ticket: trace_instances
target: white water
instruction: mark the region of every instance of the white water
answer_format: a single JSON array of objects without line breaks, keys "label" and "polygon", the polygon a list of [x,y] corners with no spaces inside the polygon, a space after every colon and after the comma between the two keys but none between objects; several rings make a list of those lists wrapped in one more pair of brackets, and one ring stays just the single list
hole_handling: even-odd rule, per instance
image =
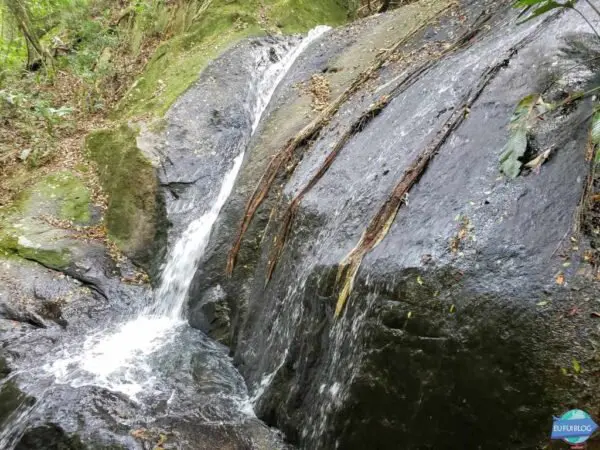
[{"label": "white water", "polygon": [[[183,314],[189,289],[198,264],[204,253],[214,224],[232,190],[244,157],[243,151],[233,161],[232,167],[225,176],[216,199],[207,213],[192,221],[170,251],[161,278],[161,283],[155,293],[155,303],[141,312],[138,317],[111,330],[99,330],[87,338],[80,352],[69,351],[63,358],[46,367],[60,383],[68,383],[73,386],[94,385],[123,393],[134,399],[142,392],[148,392],[154,383],[153,369],[146,359],[174,339],[181,327],[187,326]],[[263,114],[280,82],[298,57],[308,46],[330,28],[320,25],[309,32],[307,37],[289,51],[277,62],[267,66],[253,86],[257,93],[253,111],[252,135],[256,130]]]},{"label": "white water", "polygon": [[263,114],[269,103],[277,87],[298,57],[310,44],[326,32],[332,27],[320,25],[309,31],[306,37],[294,48],[290,51],[278,62],[267,67],[257,86],[258,94],[254,110],[254,120],[252,128],[252,134],[256,131]]}]

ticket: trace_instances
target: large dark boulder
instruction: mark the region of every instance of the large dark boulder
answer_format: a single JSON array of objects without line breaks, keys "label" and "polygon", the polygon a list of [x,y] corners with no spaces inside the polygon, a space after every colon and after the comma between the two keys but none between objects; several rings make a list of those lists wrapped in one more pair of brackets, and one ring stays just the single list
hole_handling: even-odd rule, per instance
[{"label": "large dark boulder", "polygon": [[[548,440],[552,418],[575,406],[599,415],[595,375],[599,367],[594,351],[599,329],[594,315],[596,284],[591,274],[584,196],[589,173],[588,132],[591,105],[587,98],[553,112],[535,126],[529,151],[531,156],[550,148],[550,160],[535,170],[526,169],[513,181],[500,176],[498,159],[509,136],[508,125],[517,102],[533,92],[542,93],[547,101],[559,102],[570,92],[588,88],[594,76],[585,66],[566,72],[574,64],[573,53],[563,51],[575,35],[589,32],[576,14],[559,14],[520,26],[509,2],[464,0],[454,10],[443,2],[422,1],[332,32],[305,52],[280,88],[267,117],[252,140],[233,195],[223,209],[194,283],[190,304],[190,322],[208,332],[205,307],[216,299],[229,305],[231,326],[228,337],[234,357],[249,386],[259,418],[283,430],[290,441],[309,449],[484,448],[535,448]],[[246,204],[272,157],[318,113],[312,111],[310,95],[300,88],[316,73],[328,78],[334,98],[377,57],[379,50],[414,32],[394,56],[347,101],[317,135],[300,147],[279,175],[244,236],[232,278],[225,276],[226,263]],[[366,254],[340,317],[334,313],[344,279],[337,280],[339,265],[360,240],[365,229],[418,156],[433,146],[437,150],[378,246]],[[285,206],[309,182],[339,139],[368,108],[388,94],[393,96],[376,116],[357,127],[323,177],[303,197],[271,280],[266,269],[272,261]]]}]

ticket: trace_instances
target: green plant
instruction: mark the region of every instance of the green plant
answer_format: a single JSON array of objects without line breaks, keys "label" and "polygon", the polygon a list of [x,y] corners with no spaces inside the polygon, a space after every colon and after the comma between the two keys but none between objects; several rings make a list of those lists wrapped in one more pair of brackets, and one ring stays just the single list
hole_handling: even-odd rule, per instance
[{"label": "green plant", "polygon": [[[542,116],[549,112],[557,110],[566,105],[595,93],[600,89],[600,85],[583,92],[570,93],[566,99],[555,104],[545,102],[540,94],[531,94],[520,100],[511,118],[509,126],[509,138],[499,159],[500,165],[500,171],[510,178],[516,178],[521,172],[523,165],[532,168],[536,168],[546,160],[550,152],[549,150],[542,152],[526,164],[523,160],[526,154],[534,127]],[[600,41],[600,35],[588,17],[575,7],[576,0],[557,1],[553,0],[517,0],[513,6],[522,10],[518,17],[525,17],[518,23],[524,23],[556,9],[573,10],[583,18]],[[592,122],[591,140],[595,148],[600,142],[600,108],[595,106]],[[590,0],[584,0],[590,7],[594,14],[600,18],[600,9]],[[577,64],[574,69],[582,64]]]},{"label": "green plant", "polygon": [[46,129],[49,135],[53,136],[54,130],[55,125],[59,123],[66,116],[72,113],[73,109],[69,107],[62,106],[58,108],[55,108],[48,105],[47,102],[40,101],[34,104],[34,113],[43,120],[46,126]]},{"label": "green plant", "polygon": [[[517,8],[522,8],[521,16],[530,13],[522,22],[528,21],[555,9],[560,9],[558,8],[573,10],[583,18],[599,39],[600,35],[587,17],[578,9],[575,6],[577,2],[576,0],[559,1],[551,0],[517,0],[514,5]],[[600,17],[600,11],[591,0],[584,0],[594,12],[594,13]]]},{"label": "green plant", "polygon": [[540,94],[531,94],[520,101],[514,112],[509,125],[510,134],[509,139],[502,154],[500,156],[500,170],[507,176],[511,178],[515,178],[519,175],[522,165],[521,159],[525,154],[527,150],[529,142],[531,130],[536,123],[540,115],[553,109],[554,105],[545,102]]}]

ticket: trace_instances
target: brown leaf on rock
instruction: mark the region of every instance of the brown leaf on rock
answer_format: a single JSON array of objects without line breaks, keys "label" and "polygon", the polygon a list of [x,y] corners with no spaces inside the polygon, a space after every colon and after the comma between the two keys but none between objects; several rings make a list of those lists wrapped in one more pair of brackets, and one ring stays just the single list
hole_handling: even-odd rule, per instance
[{"label": "brown leaf on rock", "polygon": [[145,440],[149,438],[148,430],[147,430],[143,428],[140,429],[132,430],[130,434],[135,438],[138,439]]},{"label": "brown leaf on rock", "polygon": [[535,170],[539,168],[549,157],[551,150],[552,149],[549,149],[541,153],[536,157],[525,164],[525,167]]}]

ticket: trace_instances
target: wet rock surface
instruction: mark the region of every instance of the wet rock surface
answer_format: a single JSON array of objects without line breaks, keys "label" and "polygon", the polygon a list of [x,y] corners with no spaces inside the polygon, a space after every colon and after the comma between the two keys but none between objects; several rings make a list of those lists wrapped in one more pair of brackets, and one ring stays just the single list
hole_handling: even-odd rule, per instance
[{"label": "wet rock surface", "polygon": [[[290,72],[251,143],[234,192],[220,214],[205,260],[199,267],[190,302],[190,323],[211,333],[203,311],[217,289],[231,309],[230,339],[234,358],[251,391],[258,416],[284,432],[287,439],[303,448],[534,448],[546,441],[552,416],[576,406],[598,415],[593,377],[598,365],[591,342],[597,342],[597,324],[590,314],[595,307],[595,282],[583,256],[589,237],[579,232],[580,204],[590,165],[586,159],[590,106],[586,100],[550,116],[536,130],[532,154],[551,148],[551,159],[537,170],[525,170],[515,181],[500,177],[498,158],[508,137],[507,125],[518,100],[535,91],[549,101],[558,101],[568,92],[586,89],[594,78],[588,69],[565,72],[576,60],[564,50],[570,33],[587,33],[586,25],[574,15],[561,14],[519,26],[508,2],[464,1],[414,35],[384,67],[345,103],[321,131],[295,153],[287,170],[282,170],[245,234],[232,278],[225,276],[226,261],[248,200],[271,159],[316,113],[310,110],[311,96],[298,87],[316,73],[330,76],[334,92],[340,93],[353,79],[334,79],[365,59],[364,46],[371,46],[371,57],[412,28],[437,2],[423,2],[332,32],[308,49]],[[340,318],[333,317],[342,282],[336,280],[340,263],[353,250],[370,221],[420,153],[434,145],[439,149],[400,208],[384,239],[364,258]],[[270,282],[266,273],[286,205],[310,180],[345,130],[371,105],[391,92],[395,96],[371,121],[348,140],[329,169],[301,201],[279,262]],[[390,30],[383,41],[376,40],[378,27]],[[573,360],[584,360],[585,370],[573,369]],[[455,49],[451,45],[466,33],[467,40]],[[447,123],[457,124],[446,134]]]},{"label": "wet rock surface", "polygon": [[197,81],[171,108],[164,118],[143,130],[138,139],[138,145],[149,157],[157,168],[160,187],[166,202],[170,224],[169,233],[171,241],[182,233],[191,220],[205,213],[217,197],[224,175],[233,165],[233,161],[245,148],[252,132],[257,99],[256,80],[269,64],[279,61],[288,50],[300,40],[297,36],[291,38],[253,39],[237,44],[207,66]]},{"label": "wet rock surface", "polygon": [[[80,225],[94,225],[96,219],[88,197],[73,199],[74,189],[66,189],[68,195],[55,195],[53,188],[47,196],[36,188],[23,209],[11,211],[7,219],[12,223],[22,219],[45,229],[29,231],[17,223],[13,241],[28,232],[42,244],[28,262],[12,252],[0,261],[0,326],[2,389],[0,448],[41,449],[152,449],[156,447],[190,449],[277,449],[286,447],[279,433],[262,423],[244,402],[247,395],[245,383],[230,361],[227,348],[208,339],[204,334],[181,324],[164,338],[169,342],[145,359],[136,360],[138,366],[123,368],[122,381],[126,385],[133,371],[148,382],[135,397],[114,389],[114,380],[95,378],[84,365],[83,354],[156,301],[149,285],[139,285],[135,282],[136,268],[126,257],[115,258],[101,242],[82,238],[61,222],[40,220],[40,213],[62,219],[61,211],[75,202]],[[282,39],[251,40],[238,45],[211,66],[164,119],[164,129],[148,128],[138,136],[135,125],[123,126],[117,130],[96,132],[87,141],[88,156],[99,165],[100,176],[110,196],[107,215],[109,234],[137,264],[156,269],[162,262],[166,238],[166,217],[162,202],[166,199],[172,243],[191,222],[206,212],[214,202],[224,175],[244,147],[252,131],[259,93],[252,90],[258,75],[298,43],[299,37]],[[222,319],[223,341],[229,329],[227,304],[222,304],[217,290],[205,312],[211,325]],[[60,244],[70,252],[65,264],[44,264],[40,250]],[[228,79],[215,80],[217,76],[233,67]],[[46,229],[60,239],[44,241]],[[190,115],[193,105],[197,108],[195,117]]]},{"label": "wet rock surface", "polygon": [[[245,393],[245,385],[239,374],[227,360],[227,348],[206,339],[202,334],[188,327],[173,331],[171,343],[153,354],[143,363],[155,368],[150,384],[135,398],[100,385],[81,368],[76,370],[78,353],[85,351],[84,341],[100,330],[115,327],[126,318],[134,316],[139,304],[152,301],[148,287],[115,283],[109,297],[118,301],[111,301],[72,278],[32,263],[12,259],[6,269],[12,280],[10,285],[3,283],[0,295],[21,311],[19,316],[2,312],[0,323],[2,349],[0,373],[0,420],[3,432],[0,436],[1,448],[38,449],[152,449],[161,444],[163,448],[200,449],[229,448],[284,448],[280,437],[237,402]],[[67,365],[63,380],[54,366],[62,361]],[[43,328],[25,314],[31,311],[42,324]],[[47,308],[48,303],[56,305],[56,309]]]},{"label": "wet rock surface", "polygon": [[[587,147],[590,103],[587,99],[561,109],[537,126],[529,156],[550,148],[549,161],[511,181],[499,177],[498,158],[508,137],[507,126],[517,101],[534,91],[555,102],[593,82],[589,66],[566,72],[586,50],[585,24],[567,13],[519,26],[508,1],[462,0],[458,5],[432,0],[413,3],[330,32],[307,48],[290,70],[258,124],[253,121],[257,92],[252,91],[252,77],[298,40],[294,38],[251,40],[236,45],[205,69],[198,80],[158,123],[126,126],[128,162],[136,162],[135,176],[128,177],[129,163],[111,172],[112,160],[95,159],[108,171],[105,182],[114,195],[112,232],[133,260],[157,274],[166,250],[193,220],[209,211],[235,158],[248,147],[234,191],[220,213],[190,292],[188,319],[201,332],[182,325],[170,335],[168,343],[132,371],[153,370],[149,385],[132,397],[111,389],[79,370],[74,346],[81,352],[98,330],[113,331],[153,301],[151,288],[122,282],[134,268],[127,260],[114,262],[102,244],[77,240],[70,231],[39,221],[38,210],[92,225],[97,217],[86,196],[28,196],[33,203],[0,218],[12,227],[0,241],[10,254],[1,259],[0,286],[0,447],[23,449],[154,449],[285,449],[280,429],[290,445],[311,449],[418,448],[535,448],[546,441],[552,417],[576,406],[598,415],[596,288],[586,256],[589,246],[580,206],[589,170]],[[227,258],[250,196],[273,156],[319,114],[309,82],[317,74],[333,100],[401,38],[403,44],[287,160],[245,234],[232,278],[226,276]],[[379,244],[365,255],[339,318],[334,315],[345,277],[338,270],[400,180],[426,148],[438,149],[404,201]],[[275,270],[268,277],[287,203],[309,183],[314,184],[301,199]],[[332,163],[317,182],[310,181],[348,130],[353,130]],[[59,360],[70,375],[63,379],[53,365]],[[382,106],[363,122],[364,112],[378,103]],[[55,239],[33,240],[48,233]],[[239,373],[227,356],[230,350]]]}]

